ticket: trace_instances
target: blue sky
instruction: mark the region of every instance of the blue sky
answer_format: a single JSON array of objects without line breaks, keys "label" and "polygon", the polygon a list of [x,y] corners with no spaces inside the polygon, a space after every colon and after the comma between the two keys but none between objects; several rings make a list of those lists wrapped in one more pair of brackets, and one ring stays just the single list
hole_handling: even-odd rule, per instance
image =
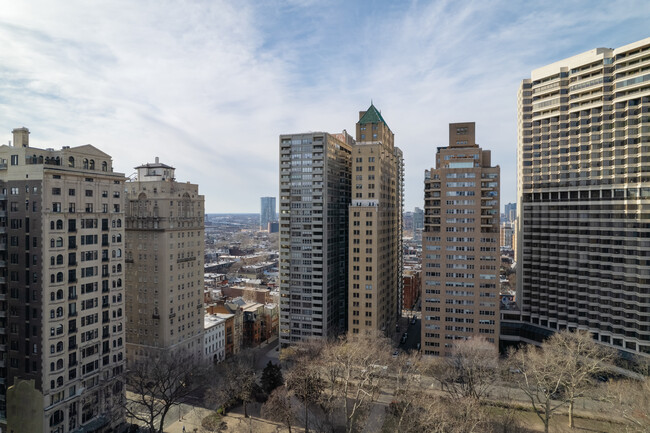
[{"label": "blue sky", "polygon": [[352,1],[297,0],[283,1],[189,1],[154,0],[136,1],[8,1],[0,7],[0,142],[7,143],[14,127],[30,127],[32,145],[45,148],[91,143],[113,156],[115,169],[130,175],[136,165],[159,159],[176,167],[177,179],[200,184],[208,212],[259,212],[259,196],[278,196],[278,134],[310,131],[353,131],[359,113],[373,101],[395,134],[395,142],[405,153],[405,210],[423,205],[423,172],[434,165],[435,147],[447,144],[448,122],[476,121],[478,144],[493,151],[492,162],[502,167],[502,204],[516,200],[516,97],[519,84],[535,68],[598,47],[618,47],[650,36],[650,2],[644,1]]}]

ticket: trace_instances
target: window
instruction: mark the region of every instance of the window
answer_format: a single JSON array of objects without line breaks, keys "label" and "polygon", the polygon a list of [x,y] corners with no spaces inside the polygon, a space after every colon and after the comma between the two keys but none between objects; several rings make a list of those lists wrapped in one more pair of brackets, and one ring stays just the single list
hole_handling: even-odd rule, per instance
[{"label": "window", "polygon": [[19,157],[18,155],[11,155],[11,165],[18,165]]}]

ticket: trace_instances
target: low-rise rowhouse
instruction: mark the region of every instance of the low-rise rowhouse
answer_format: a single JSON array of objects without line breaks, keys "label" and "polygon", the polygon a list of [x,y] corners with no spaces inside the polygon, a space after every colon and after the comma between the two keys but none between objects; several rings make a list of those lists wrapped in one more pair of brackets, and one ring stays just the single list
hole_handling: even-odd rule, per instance
[{"label": "low-rise rowhouse", "polygon": [[204,339],[203,358],[204,362],[222,362],[225,358],[226,334],[226,317],[219,317],[223,315],[216,314],[204,316]]}]

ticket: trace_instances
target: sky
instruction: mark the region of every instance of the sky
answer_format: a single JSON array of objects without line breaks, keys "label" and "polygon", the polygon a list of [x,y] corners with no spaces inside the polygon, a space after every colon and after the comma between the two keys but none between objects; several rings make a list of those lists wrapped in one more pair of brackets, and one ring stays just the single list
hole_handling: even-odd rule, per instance
[{"label": "sky", "polygon": [[650,36],[650,1],[519,1],[515,0],[447,1],[207,0],[203,1],[131,0],[4,1],[0,6],[0,144],[9,142],[13,127],[29,127],[31,146],[43,148],[92,144],[112,156],[115,170],[131,176],[136,166],[155,159],[175,167],[177,180],[198,183],[208,213],[259,212],[261,196],[279,196],[279,134],[313,131],[354,132],[358,114],[373,102],[395,134],[395,143],[405,154],[405,210],[423,206],[423,171],[434,166],[436,147],[448,145],[448,123],[475,121],[478,145],[492,151],[492,163],[501,166],[501,204],[516,201],[517,91],[522,80],[538,67],[599,47],[615,48]]}]

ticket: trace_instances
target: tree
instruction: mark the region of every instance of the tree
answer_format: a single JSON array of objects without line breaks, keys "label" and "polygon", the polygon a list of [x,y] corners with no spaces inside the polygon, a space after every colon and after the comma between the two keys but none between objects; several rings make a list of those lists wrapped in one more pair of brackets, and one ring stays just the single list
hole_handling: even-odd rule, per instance
[{"label": "tree", "polygon": [[430,399],[426,389],[421,380],[421,371],[427,369],[433,361],[431,357],[422,358],[417,354],[413,353],[405,356],[401,355],[391,362],[391,372],[395,379],[394,391],[393,395],[395,399],[388,407],[388,414],[391,418],[390,428],[397,433],[405,433],[426,431],[425,427],[428,423],[423,419],[422,415],[428,416],[432,413],[431,409],[437,402]]},{"label": "tree", "polygon": [[288,429],[289,433],[292,431],[292,425],[294,425],[296,421],[296,414],[292,402],[293,393],[285,386],[281,386],[274,389],[267,400],[262,407],[262,417],[275,421],[282,422]]},{"label": "tree", "polygon": [[553,413],[566,403],[563,399],[559,402],[553,400],[560,397],[566,373],[566,363],[562,357],[558,357],[555,352],[531,346],[525,346],[515,352],[511,352],[508,358],[508,362],[514,381],[530,400],[534,411],[543,423],[545,433],[549,432],[549,423]]},{"label": "tree", "polygon": [[389,362],[390,342],[383,335],[376,333],[361,337],[350,334],[346,337],[328,345],[323,352],[322,359],[326,372],[325,376],[328,381],[328,388],[333,396],[337,398],[345,416],[346,424],[345,433],[351,433],[357,431],[364,423],[370,404],[377,399],[382,386],[387,380],[387,367]]},{"label": "tree", "polygon": [[574,429],[574,408],[575,400],[583,396],[585,391],[594,385],[595,377],[606,370],[609,364],[614,358],[614,352],[594,341],[589,332],[585,331],[562,331],[555,334],[545,341],[542,346],[543,350],[548,352],[561,359],[564,364],[563,375],[561,381],[563,395],[569,406],[569,426]]},{"label": "tree", "polygon": [[650,378],[646,377],[639,380],[631,379],[621,380],[609,383],[607,387],[607,399],[613,407],[613,412],[619,415],[628,421],[629,425],[626,431],[637,433],[650,433]]},{"label": "tree", "polygon": [[454,398],[471,398],[480,400],[487,395],[497,379],[498,373],[498,351],[495,345],[482,338],[475,338],[468,340],[455,341],[451,357],[437,359],[430,370],[432,374]]},{"label": "tree", "polygon": [[324,389],[324,384],[318,371],[311,365],[307,363],[299,363],[289,373],[287,379],[287,388],[292,391],[297,398],[304,404],[304,413],[305,433],[309,433],[309,406],[318,402]]},{"label": "tree", "polygon": [[165,417],[173,406],[179,405],[186,396],[190,394],[195,381],[199,375],[198,371],[188,367],[188,358],[184,352],[165,353],[153,358],[148,358],[146,362],[138,362],[133,364],[126,374],[127,387],[133,392],[133,399],[124,401],[124,408],[128,416],[146,424],[150,431],[159,433],[163,432]]},{"label": "tree", "polygon": [[227,408],[238,402],[242,403],[244,411],[244,416],[248,418],[247,407],[248,403],[253,401],[257,384],[256,383],[255,357],[251,351],[243,351],[222,363],[217,366],[215,376],[217,379],[216,383],[208,389],[206,396],[207,400],[215,404],[216,408],[221,407]]},{"label": "tree", "polygon": [[264,369],[262,373],[261,380],[261,385],[263,390],[268,394],[278,387],[284,384],[284,380],[282,372],[280,365],[273,364],[270,360]]}]

